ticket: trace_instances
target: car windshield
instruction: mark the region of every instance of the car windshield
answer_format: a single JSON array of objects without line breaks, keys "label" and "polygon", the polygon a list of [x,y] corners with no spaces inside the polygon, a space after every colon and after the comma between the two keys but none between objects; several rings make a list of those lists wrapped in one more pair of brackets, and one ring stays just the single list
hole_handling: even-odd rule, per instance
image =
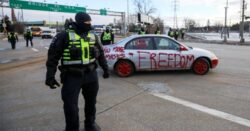
[{"label": "car windshield", "polygon": [[43,33],[51,33],[51,31],[43,31]]},{"label": "car windshield", "polygon": [[41,29],[39,28],[31,28],[31,31],[41,31]]}]

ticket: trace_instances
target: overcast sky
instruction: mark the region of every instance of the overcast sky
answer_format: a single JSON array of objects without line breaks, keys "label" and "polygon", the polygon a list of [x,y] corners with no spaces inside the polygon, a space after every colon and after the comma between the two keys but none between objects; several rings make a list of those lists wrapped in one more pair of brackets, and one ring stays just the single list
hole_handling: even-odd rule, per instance
[{"label": "overcast sky", "polygon": [[[179,27],[183,25],[183,18],[190,18],[195,20],[201,24],[199,25],[206,25],[208,20],[210,20],[211,25],[217,22],[224,23],[225,10],[226,0],[177,0],[178,2],[177,12],[178,18],[178,23]],[[74,6],[78,4],[78,6],[84,6],[91,9],[97,9],[106,8],[113,11],[118,11],[127,12],[127,0],[46,0],[46,3],[56,3],[66,5],[70,5]],[[156,17],[161,17],[166,25],[173,26],[173,0],[151,0],[151,4],[158,10],[152,15]],[[25,21],[43,20],[58,21],[62,21],[63,19],[71,17],[74,18],[74,14],[66,13],[62,13],[38,11],[32,11],[24,10],[24,17]],[[229,0],[228,19],[228,24],[232,24],[240,21],[240,9],[242,0]],[[93,24],[107,24],[114,21],[114,17],[102,16],[92,16]],[[134,0],[129,0],[130,13],[135,13]],[[246,15],[250,15],[250,9],[246,10]],[[32,0],[30,1],[44,2],[44,0]],[[5,9],[4,12],[9,14],[9,10]],[[18,15],[19,10],[16,10],[16,15]],[[250,0],[245,1],[250,4]],[[120,19],[118,16],[116,19]]]}]

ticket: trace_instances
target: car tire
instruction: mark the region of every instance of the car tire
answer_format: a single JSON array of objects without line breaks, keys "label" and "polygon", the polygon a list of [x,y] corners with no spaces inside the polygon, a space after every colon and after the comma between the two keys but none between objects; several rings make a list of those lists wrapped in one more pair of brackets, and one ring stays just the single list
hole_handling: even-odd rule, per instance
[{"label": "car tire", "polygon": [[116,74],[120,77],[127,77],[131,76],[134,72],[135,70],[133,65],[130,61],[126,60],[121,60],[117,62],[115,66],[115,70]]},{"label": "car tire", "polygon": [[210,65],[207,59],[203,58],[197,58],[199,59],[195,60],[194,64],[193,62],[192,70],[195,74],[200,75],[204,75],[208,73],[210,68]]}]

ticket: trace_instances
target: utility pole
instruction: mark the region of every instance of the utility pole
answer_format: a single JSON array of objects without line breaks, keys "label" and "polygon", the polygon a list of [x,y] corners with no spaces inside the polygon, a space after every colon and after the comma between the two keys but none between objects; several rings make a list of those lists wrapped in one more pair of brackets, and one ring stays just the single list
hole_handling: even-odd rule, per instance
[{"label": "utility pole", "polygon": [[129,0],[127,0],[127,32],[129,32]]},{"label": "utility pole", "polygon": [[227,23],[227,16],[228,4],[228,0],[227,0],[225,10],[225,23],[223,33],[224,31],[224,42],[227,42],[227,33],[230,33],[228,32]]},{"label": "utility pole", "polygon": [[244,43],[245,42],[244,35],[244,26],[245,12],[245,0],[242,0],[242,18],[240,26],[240,43]]},{"label": "utility pole", "polygon": [[178,6],[177,8],[179,0],[173,0],[173,8],[174,12],[173,23],[173,28],[176,28],[177,30],[178,26],[177,14],[177,10]]}]

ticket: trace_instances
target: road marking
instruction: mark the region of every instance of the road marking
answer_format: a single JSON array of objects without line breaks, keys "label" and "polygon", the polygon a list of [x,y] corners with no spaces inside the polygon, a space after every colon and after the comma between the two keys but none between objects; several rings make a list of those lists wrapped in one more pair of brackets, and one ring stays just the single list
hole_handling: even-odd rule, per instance
[{"label": "road marking", "polygon": [[40,51],[34,48],[30,48],[34,51],[37,52],[38,52]]},{"label": "road marking", "polygon": [[209,114],[213,116],[221,118],[244,126],[250,127],[250,120],[243,118],[230,114],[220,111],[207,107],[200,105],[184,100],[171,96],[160,93],[149,93],[157,97],[173,102],[187,107],[191,108],[195,110],[201,111],[201,112]]},{"label": "road marking", "polygon": [[47,47],[43,47],[48,50],[50,48]]},{"label": "road marking", "polygon": [[3,51],[9,49],[7,48],[0,48],[0,51]]},{"label": "road marking", "polygon": [[0,61],[1,64],[3,64],[11,62],[13,60],[2,60],[4,61]]}]

